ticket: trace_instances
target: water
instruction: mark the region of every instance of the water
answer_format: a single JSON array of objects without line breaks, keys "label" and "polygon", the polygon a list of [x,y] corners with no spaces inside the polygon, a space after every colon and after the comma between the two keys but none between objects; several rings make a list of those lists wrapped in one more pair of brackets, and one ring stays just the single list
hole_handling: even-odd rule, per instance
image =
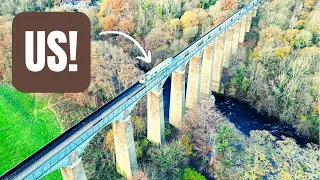
[{"label": "water", "polygon": [[[244,102],[239,101],[231,98],[219,95],[215,95],[216,101],[216,108],[232,123],[245,135],[249,136],[250,131],[255,130],[265,130],[270,132],[274,136],[278,139],[281,139],[281,135],[282,136],[290,137],[296,140],[297,144],[301,146],[305,146],[309,142],[308,138],[296,132],[294,128],[287,124],[279,122],[279,119],[269,117],[265,115],[258,113],[255,109],[251,108],[249,104]],[[169,117],[170,96],[170,92],[171,80],[172,79],[168,78],[163,87],[164,109],[164,115],[167,122]]]},{"label": "water", "polygon": [[302,135],[296,132],[294,128],[289,125],[285,123],[280,122],[278,119],[269,117],[260,113],[258,113],[255,109],[251,108],[249,104],[244,102],[238,101],[238,100],[222,96],[215,95],[216,99],[216,107],[219,111],[223,113],[225,117],[229,119],[229,121],[233,123],[243,134],[249,136],[250,131],[255,130],[264,130],[268,131],[279,140],[283,136],[290,137],[296,140],[297,144],[304,146],[308,143],[308,139]]}]

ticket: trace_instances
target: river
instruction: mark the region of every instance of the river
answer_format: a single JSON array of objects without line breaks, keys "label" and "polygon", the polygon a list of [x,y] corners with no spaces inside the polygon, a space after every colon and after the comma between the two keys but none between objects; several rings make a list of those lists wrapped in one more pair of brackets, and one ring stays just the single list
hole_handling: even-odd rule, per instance
[{"label": "river", "polygon": [[[238,128],[245,135],[249,136],[250,131],[255,130],[265,130],[269,132],[278,139],[281,139],[281,136],[292,137],[299,145],[303,147],[309,142],[308,138],[296,132],[294,128],[289,125],[285,123],[280,122],[278,119],[269,117],[256,111],[255,109],[251,108],[249,104],[245,102],[242,102],[232,98],[226,97],[222,95],[215,95],[216,101],[216,107],[224,116],[226,118]],[[169,117],[170,95],[171,80],[169,76],[163,87],[164,111],[165,120],[168,121]]]}]

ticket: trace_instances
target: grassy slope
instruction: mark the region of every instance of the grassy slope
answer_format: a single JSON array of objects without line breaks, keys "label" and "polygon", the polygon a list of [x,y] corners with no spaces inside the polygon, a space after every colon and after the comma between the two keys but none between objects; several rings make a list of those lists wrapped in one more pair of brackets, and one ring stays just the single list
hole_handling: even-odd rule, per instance
[{"label": "grassy slope", "polygon": [[[21,161],[30,155],[38,149],[60,134],[61,129],[53,112],[47,108],[48,98],[36,98],[29,94],[21,93],[10,87],[2,85],[0,88],[0,165],[0,174],[2,174]],[[44,178],[47,179],[61,179],[61,175],[59,171],[55,171]]]}]

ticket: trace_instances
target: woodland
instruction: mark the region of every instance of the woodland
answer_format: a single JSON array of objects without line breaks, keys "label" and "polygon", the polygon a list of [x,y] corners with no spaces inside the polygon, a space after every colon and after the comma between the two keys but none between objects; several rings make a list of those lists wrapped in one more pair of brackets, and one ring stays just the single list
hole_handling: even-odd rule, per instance
[{"label": "woodland", "polygon": [[[139,80],[142,75],[167,58],[173,56],[189,44],[249,3],[250,0],[179,0],[112,0],[92,1],[93,6],[82,9],[59,7],[59,0],[0,0],[0,112],[0,127],[15,127],[14,123],[19,123],[20,118],[15,118],[16,122],[5,123],[5,120],[20,115],[27,109],[31,121],[35,116],[37,107],[48,110],[50,115],[54,114],[53,122],[61,127],[55,132],[47,135],[48,140],[63,132],[93,111]],[[261,130],[251,131],[249,137],[243,134],[210,103],[201,103],[192,116],[187,116],[182,130],[178,130],[166,123],[166,143],[160,146],[153,144],[147,139],[146,97],[139,101],[132,114],[133,129],[139,170],[132,179],[182,179],[186,180],[219,179],[320,179],[319,126],[320,31],[320,2],[316,0],[265,0],[258,12],[257,17],[253,18],[251,31],[246,34],[245,42],[241,44],[237,55],[230,58],[230,68],[224,70],[222,86],[220,93],[249,103],[255,109],[264,114],[290,125],[309,139],[310,143],[303,147],[297,144],[294,139],[283,137],[279,140],[268,132]],[[14,16],[25,11],[50,12],[65,11],[86,13],[91,23],[91,83],[88,89],[81,93],[23,94],[14,89],[11,82],[12,77],[11,70],[11,27]],[[114,146],[112,125],[108,125],[105,129],[98,133],[86,148],[83,157],[84,165],[88,179],[123,179],[122,175],[117,171]],[[124,32],[134,37],[147,50],[152,52],[152,62],[147,64],[134,58],[141,52],[126,39],[118,35],[99,36],[100,31],[111,30]],[[0,132],[0,144],[9,140],[3,133],[21,133],[18,128]],[[25,153],[11,162],[11,167],[29,155]],[[0,163],[6,163],[5,154],[0,151]],[[58,170],[50,179],[62,179]],[[17,99],[21,97],[28,99],[23,103],[17,104]],[[35,137],[26,135],[30,143],[36,141]],[[0,175],[10,168],[6,167],[0,170]],[[10,105],[17,108],[4,108]],[[28,109],[30,103],[34,109]],[[6,116],[11,112],[13,116]],[[50,128],[50,123],[45,128]]]}]

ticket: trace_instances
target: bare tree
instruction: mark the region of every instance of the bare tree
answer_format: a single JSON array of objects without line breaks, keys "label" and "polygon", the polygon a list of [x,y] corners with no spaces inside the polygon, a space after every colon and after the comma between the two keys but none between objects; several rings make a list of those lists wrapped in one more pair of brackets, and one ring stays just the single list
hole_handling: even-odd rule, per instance
[{"label": "bare tree", "polygon": [[218,128],[221,123],[226,121],[221,113],[214,108],[214,104],[207,102],[203,102],[196,108],[194,119],[190,115],[186,120],[187,126],[190,126],[189,132],[191,135],[191,139],[193,147],[197,154],[203,162],[203,168],[208,164],[213,162],[214,154],[214,150],[213,146],[215,139],[214,135]]}]

